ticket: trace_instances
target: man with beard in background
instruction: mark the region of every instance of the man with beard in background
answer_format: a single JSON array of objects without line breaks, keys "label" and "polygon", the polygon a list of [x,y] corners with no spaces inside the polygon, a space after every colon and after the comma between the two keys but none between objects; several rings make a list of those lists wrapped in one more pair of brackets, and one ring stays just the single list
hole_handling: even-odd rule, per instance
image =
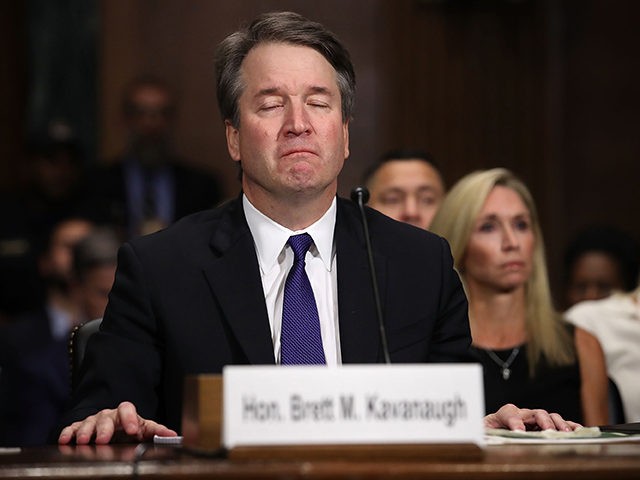
[{"label": "man with beard in background", "polygon": [[107,166],[96,169],[92,178],[92,199],[91,206],[98,222],[111,224],[120,229],[125,238],[153,232],[165,227],[184,215],[215,206],[221,199],[221,190],[215,178],[209,173],[191,168],[173,152],[170,135],[176,112],[174,96],[168,85],[159,79],[147,75],[135,79],[126,87],[123,98],[123,115],[129,134],[126,151]]}]

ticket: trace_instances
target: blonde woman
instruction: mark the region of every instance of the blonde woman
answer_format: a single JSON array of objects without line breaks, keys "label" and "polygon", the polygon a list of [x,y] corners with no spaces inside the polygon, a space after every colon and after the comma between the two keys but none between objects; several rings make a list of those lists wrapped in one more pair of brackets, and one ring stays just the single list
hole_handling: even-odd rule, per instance
[{"label": "blonde woman", "polygon": [[536,407],[560,413],[564,417],[589,425],[607,424],[607,380],[603,352],[596,338],[582,329],[569,327],[553,308],[549,287],[542,234],[532,196],[526,186],[508,170],[498,168],[472,173],[463,178],[451,189],[432,224],[431,230],[445,237],[450,243],[456,267],[462,278],[469,301],[469,313],[474,352],[484,367],[486,410],[493,411],[506,403],[514,403],[521,407]]}]

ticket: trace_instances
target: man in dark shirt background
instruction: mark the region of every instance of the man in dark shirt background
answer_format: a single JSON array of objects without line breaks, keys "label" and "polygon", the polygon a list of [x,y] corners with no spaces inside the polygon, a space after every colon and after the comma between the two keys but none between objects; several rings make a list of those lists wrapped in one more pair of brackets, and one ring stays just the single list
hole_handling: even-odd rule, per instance
[{"label": "man in dark shirt background", "polygon": [[119,228],[125,238],[153,232],[165,227],[179,218],[193,212],[213,207],[221,200],[221,189],[215,177],[210,173],[188,166],[185,161],[176,154],[171,143],[171,131],[176,113],[175,97],[168,85],[160,79],[148,76],[143,76],[133,80],[125,89],[123,99],[123,115],[129,134],[125,151],[109,165],[96,169],[92,175],[92,198],[91,205],[100,223],[108,223]]}]

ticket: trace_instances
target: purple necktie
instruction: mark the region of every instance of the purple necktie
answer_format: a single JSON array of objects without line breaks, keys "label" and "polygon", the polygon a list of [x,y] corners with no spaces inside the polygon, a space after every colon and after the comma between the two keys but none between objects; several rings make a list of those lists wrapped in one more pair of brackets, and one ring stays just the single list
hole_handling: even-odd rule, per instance
[{"label": "purple necktie", "polygon": [[309,234],[305,233],[299,235],[291,236],[288,241],[294,253],[294,261],[285,283],[283,303],[281,342],[281,365],[320,364],[326,364],[322,342],[318,312],[312,288],[308,277],[305,271],[305,255],[313,241]]}]

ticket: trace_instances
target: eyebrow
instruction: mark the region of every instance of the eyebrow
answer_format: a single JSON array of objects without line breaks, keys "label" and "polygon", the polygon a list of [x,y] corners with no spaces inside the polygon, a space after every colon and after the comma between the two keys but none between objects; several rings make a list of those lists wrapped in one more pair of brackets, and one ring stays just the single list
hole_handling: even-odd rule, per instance
[{"label": "eyebrow", "polygon": [[310,89],[311,93],[316,94],[323,94],[331,96],[334,94],[329,90],[329,88],[321,86],[312,86]]},{"label": "eyebrow", "polygon": [[[438,193],[438,188],[434,186],[428,185],[422,185],[415,189],[417,193],[429,192]],[[392,192],[404,193],[408,190],[400,186],[393,185],[383,189],[382,190],[383,193]],[[414,191],[412,188],[411,191]]]},{"label": "eyebrow", "polygon": [[[500,218],[501,217],[497,214],[493,213],[490,213],[479,217],[479,220],[496,220]],[[517,219],[521,218],[525,218],[530,219],[532,215],[528,212],[521,212],[509,217]]]},{"label": "eyebrow", "polygon": [[[262,96],[265,96],[279,94],[282,90],[278,87],[269,87],[260,90],[255,94],[254,98],[258,98]],[[321,86],[312,86],[307,90],[312,94],[322,94],[330,96],[334,95],[329,88]]]},{"label": "eyebrow", "polygon": [[434,185],[422,185],[417,188],[418,192],[432,192],[437,193],[441,190],[438,186]]}]

